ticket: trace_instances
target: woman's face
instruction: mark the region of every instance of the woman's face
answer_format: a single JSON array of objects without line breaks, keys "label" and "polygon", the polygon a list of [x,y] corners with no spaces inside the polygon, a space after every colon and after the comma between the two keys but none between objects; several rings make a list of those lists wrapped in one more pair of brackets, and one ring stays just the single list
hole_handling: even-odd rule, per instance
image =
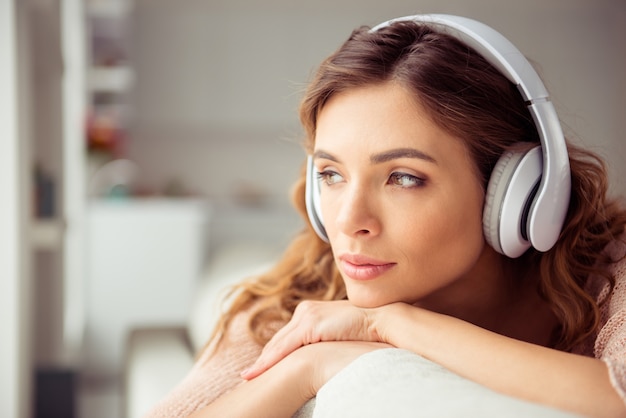
[{"label": "woman's face", "polygon": [[489,273],[482,261],[495,259],[482,256],[492,250],[483,243],[482,216],[484,192],[471,159],[463,143],[434,124],[407,90],[394,82],[348,90],[329,99],[319,116],[315,140],[314,163],[320,173],[322,214],[337,265],[345,282],[349,299],[356,305],[370,307],[401,301],[440,310],[451,304],[462,303],[481,290],[482,277]]}]

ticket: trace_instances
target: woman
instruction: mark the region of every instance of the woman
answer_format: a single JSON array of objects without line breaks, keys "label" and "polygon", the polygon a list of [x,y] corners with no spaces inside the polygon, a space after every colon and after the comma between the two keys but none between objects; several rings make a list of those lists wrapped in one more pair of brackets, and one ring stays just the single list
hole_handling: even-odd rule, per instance
[{"label": "woman", "polygon": [[[319,69],[302,102],[301,119],[307,134],[305,147],[320,177],[320,214],[326,234],[321,240],[312,227],[301,233],[270,272],[241,286],[219,329],[185,381],[152,414],[168,416],[290,416],[340,370],[362,354],[387,346],[410,350],[488,388],[513,397],[589,416],[626,416],[626,245],[623,239],[626,211],[606,197],[607,181],[604,165],[594,154],[567,143],[571,175],[571,196],[558,241],[545,252],[530,248],[514,259],[500,253],[485,239],[483,216],[489,181],[501,155],[513,148],[532,148],[541,142],[531,114],[517,88],[480,54],[434,26],[409,20],[391,23],[376,30],[358,29]],[[305,216],[305,172],[293,191],[295,206]]]}]

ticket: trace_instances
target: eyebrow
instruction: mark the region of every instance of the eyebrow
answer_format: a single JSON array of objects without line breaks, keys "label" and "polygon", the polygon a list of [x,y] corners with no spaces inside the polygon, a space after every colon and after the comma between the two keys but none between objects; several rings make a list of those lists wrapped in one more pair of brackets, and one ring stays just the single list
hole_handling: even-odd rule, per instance
[{"label": "eyebrow", "polygon": [[[428,162],[437,163],[437,161],[431,156],[423,152],[413,148],[398,148],[375,154],[370,157],[371,164],[379,164],[397,159],[408,158],[420,159]],[[313,156],[315,159],[320,158],[336,162],[340,162],[338,158],[324,151],[321,150],[314,152]]]},{"label": "eyebrow", "polygon": [[382,163],[397,159],[405,158],[409,158],[420,159],[428,162],[437,163],[435,159],[429,155],[423,152],[413,148],[398,148],[375,154],[370,157],[370,161],[374,164]]}]

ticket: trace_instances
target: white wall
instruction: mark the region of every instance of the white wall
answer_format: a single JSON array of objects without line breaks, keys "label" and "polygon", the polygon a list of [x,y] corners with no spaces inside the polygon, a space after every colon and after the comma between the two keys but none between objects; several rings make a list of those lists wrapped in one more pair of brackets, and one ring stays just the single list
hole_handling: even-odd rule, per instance
[{"label": "white wall", "polygon": [[31,379],[31,329],[30,300],[31,284],[28,259],[29,248],[26,221],[29,172],[27,168],[29,135],[28,106],[28,88],[25,77],[30,69],[27,53],[27,18],[24,3],[12,0],[0,2],[0,92],[0,145],[0,189],[3,197],[0,209],[0,371],[0,416],[22,418],[30,417]]},{"label": "white wall", "polygon": [[[298,143],[300,136],[297,118],[297,106],[301,90],[315,66],[347,37],[351,29],[361,24],[372,25],[389,18],[420,12],[437,12],[459,14],[481,20],[501,31],[537,64],[553,96],[568,135],[594,148],[608,159],[613,180],[626,176],[622,115],[626,104],[625,72],[626,3],[620,0],[534,0],[530,1],[458,0],[395,0],[389,1],[361,0],[301,2],[271,0],[262,2],[181,0],[176,2],[161,0],[137,0],[133,57],[137,69],[136,122],[130,144],[131,157],[139,163],[145,184],[158,190],[172,178],[182,179],[189,188],[220,199],[229,199],[244,186],[256,188],[276,201],[286,202],[287,191],[295,178],[303,156]],[[615,191],[626,194],[626,184],[620,183]]]}]

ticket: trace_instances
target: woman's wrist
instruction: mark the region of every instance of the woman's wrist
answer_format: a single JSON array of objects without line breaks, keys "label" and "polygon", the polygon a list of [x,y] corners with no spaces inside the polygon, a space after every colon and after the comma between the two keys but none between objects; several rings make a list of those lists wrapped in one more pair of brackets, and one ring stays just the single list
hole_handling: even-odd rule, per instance
[{"label": "woman's wrist", "polygon": [[439,334],[446,316],[401,302],[380,306],[375,309],[371,321],[372,333],[377,335],[377,341],[382,342],[394,347],[406,349],[423,356],[428,356],[429,352],[438,351]]},{"label": "woman's wrist", "polygon": [[295,351],[283,360],[279,365],[286,360],[293,361],[297,378],[295,382],[298,386],[298,391],[305,401],[317,395],[318,391],[334,376],[358,357],[369,352],[386,347],[385,345],[375,342],[353,341],[331,341],[316,343],[304,346]]},{"label": "woman's wrist", "polygon": [[391,303],[393,304],[384,305],[370,310],[368,317],[369,322],[368,327],[368,331],[373,341],[394,345],[394,337],[392,333],[398,330],[398,321],[405,317],[406,313],[406,310],[411,308],[411,306],[404,303]]},{"label": "woman's wrist", "polygon": [[316,396],[317,392],[321,386],[318,367],[316,363],[315,355],[311,355],[307,349],[308,345],[294,351],[286,357],[274,367],[280,366],[289,374],[291,382],[288,384],[292,384],[298,397],[305,402],[310,399]]}]

